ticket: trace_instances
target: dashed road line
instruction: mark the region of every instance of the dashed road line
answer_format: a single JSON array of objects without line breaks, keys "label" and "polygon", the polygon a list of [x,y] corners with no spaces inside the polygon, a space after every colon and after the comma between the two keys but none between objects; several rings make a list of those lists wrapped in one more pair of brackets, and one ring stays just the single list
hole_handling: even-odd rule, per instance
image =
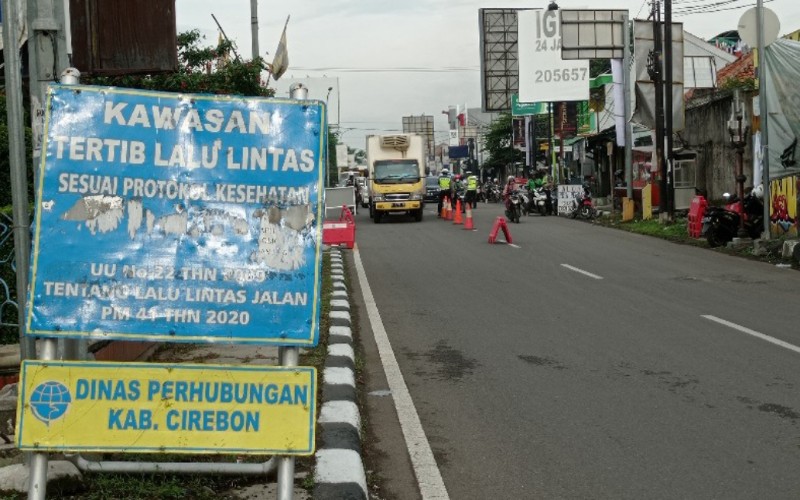
[{"label": "dashed road line", "polygon": [[737,324],[717,317],[712,315],[701,315],[701,317],[744,333],[792,351],[800,354],[800,347],[796,346],[762,333],[758,332]]},{"label": "dashed road line", "polygon": [[561,264],[561,266],[573,271],[579,273],[597,280],[601,280],[604,278],[603,277],[586,271],[570,265],[566,264]]}]

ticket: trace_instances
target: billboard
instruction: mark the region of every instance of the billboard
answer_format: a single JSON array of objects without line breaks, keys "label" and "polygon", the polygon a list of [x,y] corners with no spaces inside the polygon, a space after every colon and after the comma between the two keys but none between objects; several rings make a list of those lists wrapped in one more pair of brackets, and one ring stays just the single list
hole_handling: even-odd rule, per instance
[{"label": "billboard", "polygon": [[434,121],[433,116],[427,115],[421,115],[419,116],[406,116],[402,117],[402,129],[404,133],[408,133],[420,135],[425,138],[427,147],[427,156],[431,158],[434,154],[435,141],[434,140]]},{"label": "billboard", "polygon": [[482,100],[482,112],[499,112],[511,110],[512,105],[512,95],[519,92],[519,75],[517,29],[517,9],[487,8],[479,9],[480,61]]},{"label": "billboard", "polygon": [[527,103],[557,101],[577,101],[589,99],[589,60],[563,60],[561,54],[561,41],[559,11],[524,10],[518,12],[519,72],[519,101]]},{"label": "billboard", "polygon": [[323,202],[324,143],[327,133],[324,104],[318,102],[166,93],[102,87],[53,85],[48,92],[42,160],[38,170],[29,298],[26,310],[27,335],[100,339],[300,345],[317,345],[319,332]]},{"label": "billboard", "polygon": [[[655,114],[656,93],[653,78],[652,56],[654,49],[654,31],[655,23],[650,21],[636,20],[634,26],[635,96],[635,107],[631,121],[655,130]],[[671,27],[672,45],[672,99],[673,107],[672,111],[673,131],[679,131],[685,129],[684,76],[684,32],[682,23],[672,23]],[[660,23],[661,41],[665,40],[664,31],[665,23]],[[665,74],[663,66],[665,61],[662,55],[661,62],[662,66],[661,71],[662,79]]]}]

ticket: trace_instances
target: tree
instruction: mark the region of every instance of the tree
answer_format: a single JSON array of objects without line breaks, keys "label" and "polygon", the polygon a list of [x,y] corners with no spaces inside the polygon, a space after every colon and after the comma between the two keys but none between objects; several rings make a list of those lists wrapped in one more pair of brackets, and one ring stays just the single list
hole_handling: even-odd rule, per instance
[{"label": "tree", "polygon": [[362,149],[348,148],[348,154],[354,154],[354,160],[357,165],[366,164],[366,151]]},{"label": "tree", "polygon": [[486,135],[483,150],[489,154],[488,160],[484,161],[483,167],[488,170],[493,170],[496,172],[508,166],[518,162],[524,161],[524,153],[514,148],[512,144],[512,115],[509,113],[501,113],[500,116],[489,125],[489,131]]},{"label": "tree", "polygon": [[336,148],[339,143],[339,137],[340,133],[329,128],[328,135],[327,158],[325,167],[327,171],[327,186],[336,186],[339,180],[338,173],[338,167],[336,164]]}]

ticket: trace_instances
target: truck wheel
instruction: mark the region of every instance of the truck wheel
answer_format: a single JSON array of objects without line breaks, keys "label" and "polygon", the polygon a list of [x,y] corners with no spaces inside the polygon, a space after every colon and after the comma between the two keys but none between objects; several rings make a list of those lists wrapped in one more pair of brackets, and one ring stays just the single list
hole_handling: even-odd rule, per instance
[{"label": "truck wheel", "polygon": [[421,208],[419,209],[418,209],[413,212],[414,219],[417,223],[418,222],[422,221],[423,217],[423,209]]},{"label": "truck wheel", "polygon": [[380,223],[381,217],[381,212],[377,210],[374,210],[373,213],[373,220],[375,224],[376,224]]}]

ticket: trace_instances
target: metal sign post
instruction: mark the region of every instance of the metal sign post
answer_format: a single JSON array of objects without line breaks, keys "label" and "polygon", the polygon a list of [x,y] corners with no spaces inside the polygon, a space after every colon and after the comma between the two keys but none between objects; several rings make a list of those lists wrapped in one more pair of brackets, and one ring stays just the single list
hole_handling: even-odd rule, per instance
[{"label": "metal sign post", "polygon": [[18,22],[16,2],[9,0],[2,0],[2,12],[6,14],[3,23],[3,32],[6,90],[8,125],[9,152],[14,229],[14,242],[16,269],[16,287],[18,310],[20,349],[21,360],[35,356],[35,347],[33,341],[27,338],[24,333],[23,311],[25,307],[30,250],[30,222],[27,186],[23,104],[21,66],[18,35],[22,28]]}]

